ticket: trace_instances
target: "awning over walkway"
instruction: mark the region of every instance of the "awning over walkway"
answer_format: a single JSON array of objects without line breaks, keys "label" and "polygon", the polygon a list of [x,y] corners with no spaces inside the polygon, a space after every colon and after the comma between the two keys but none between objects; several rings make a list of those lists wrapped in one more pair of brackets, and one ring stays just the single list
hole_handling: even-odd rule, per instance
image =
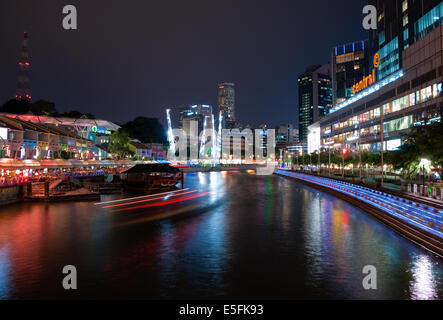
[{"label": "awning over walkway", "polygon": [[120,167],[126,167],[133,166],[137,164],[152,164],[157,162],[147,161],[141,161],[119,160],[120,161],[104,160],[101,161],[97,160],[90,160],[86,161],[80,160],[66,160],[60,159],[48,160],[50,159],[37,161],[38,160],[23,160],[7,158],[0,158],[0,169],[8,170],[31,169],[42,169],[49,168],[47,169],[64,168],[87,167],[95,166],[93,167],[111,167],[115,166]]}]

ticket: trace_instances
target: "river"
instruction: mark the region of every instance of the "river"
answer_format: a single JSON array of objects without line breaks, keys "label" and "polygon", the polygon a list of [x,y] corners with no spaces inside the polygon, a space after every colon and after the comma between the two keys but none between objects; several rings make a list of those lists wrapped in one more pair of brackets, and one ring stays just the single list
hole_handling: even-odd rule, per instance
[{"label": "river", "polygon": [[[185,184],[190,196],[137,210],[117,210],[89,202],[67,203],[23,203],[0,208],[0,299],[102,299],[106,298],[177,299],[443,299],[443,261],[407,240],[371,216],[340,199],[292,180],[276,176],[260,176],[235,172],[194,173],[186,175]],[[78,290],[64,290],[62,285],[64,265],[74,265],[77,270]],[[369,265],[377,268],[377,290],[363,289],[363,267]],[[158,214],[181,213],[172,217],[159,220],[145,219],[151,212]],[[129,195],[102,196],[102,202],[109,202]],[[134,202],[144,204],[143,199]]]}]

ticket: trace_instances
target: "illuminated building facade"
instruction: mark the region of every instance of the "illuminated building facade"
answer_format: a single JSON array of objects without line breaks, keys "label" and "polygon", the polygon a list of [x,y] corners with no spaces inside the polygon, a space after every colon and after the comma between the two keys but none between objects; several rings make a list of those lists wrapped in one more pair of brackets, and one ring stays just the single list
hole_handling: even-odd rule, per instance
[{"label": "illuminated building facade", "polygon": [[0,155],[2,157],[21,159],[51,159],[60,155],[64,150],[70,158],[81,159],[104,159],[108,156],[105,150],[109,142],[109,137],[113,131],[117,131],[120,127],[112,122],[104,120],[80,118],[80,119],[61,117],[37,116],[30,114],[18,115],[14,114],[0,113],[0,142],[3,147],[3,151]]},{"label": "illuminated building facade", "polygon": [[363,40],[343,45],[337,46],[332,49],[332,57],[331,61],[332,73],[332,82],[333,104],[334,106],[346,100],[352,96],[352,86],[359,82],[365,75],[369,73],[369,63],[370,45],[368,40]]},{"label": "illuminated building facade", "polygon": [[[428,28],[429,32],[403,50],[401,64],[402,68],[389,74],[381,80],[342,103],[334,107],[329,115],[309,127],[308,149],[312,152],[319,149],[331,147],[338,150],[344,146],[353,151],[357,151],[359,147],[363,150],[380,151],[382,147],[381,143],[383,134],[383,150],[394,150],[402,144],[403,137],[414,127],[440,121],[443,111],[442,83],[443,77],[443,30],[442,26]],[[383,59],[379,66],[383,66]]]},{"label": "illuminated building facade", "polygon": [[222,114],[223,120],[223,127],[232,129],[236,126],[235,109],[235,84],[231,83],[219,83],[218,86],[218,104],[219,110]]},{"label": "illuminated building facade", "polygon": [[162,144],[156,143],[142,143],[136,140],[130,141],[130,147],[135,154],[136,154],[139,159],[144,160],[159,161],[163,161],[167,159],[167,153]]},{"label": "illuminated building facade", "polygon": [[198,121],[198,134],[205,129],[205,122],[207,128],[213,129],[212,115],[213,116],[212,110],[212,106],[208,105],[191,105],[182,108],[180,112],[180,124],[182,129],[186,132],[189,137],[190,135],[191,131],[191,121]]},{"label": "illuminated building facade", "polygon": [[107,157],[103,150],[96,148],[91,140],[86,139],[70,131],[57,127],[23,120],[3,115],[0,115],[0,130],[1,158],[26,159],[39,160],[60,158],[64,151],[67,158],[87,160],[96,158],[99,159]]},{"label": "illuminated building facade", "polygon": [[375,52],[379,53],[381,57],[381,64],[377,71],[377,81],[381,80],[393,73],[403,68],[402,64],[404,51],[413,44],[435,28],[441,25],[441,20],[443,8],[443,2],[439,0],[369,0],[367,4],[374,5],[377,9],[377,30],[370,31],[369,38]]},{"label": "illuminated building facade", "polygon": [[276,127],[276,142],[279,143],[289,143],[298,142],[299,136],[298,130],[294,128],[295,127],[291,124],[285,124]]},{"label": "illuminated building facade", "polygon": [[330,64],[324,65],[312,65],[298,78],[299,100],[299,137],[300,141],[307,141],[308,126],[317,121],[328,113],[332,103],[331,68]]}]

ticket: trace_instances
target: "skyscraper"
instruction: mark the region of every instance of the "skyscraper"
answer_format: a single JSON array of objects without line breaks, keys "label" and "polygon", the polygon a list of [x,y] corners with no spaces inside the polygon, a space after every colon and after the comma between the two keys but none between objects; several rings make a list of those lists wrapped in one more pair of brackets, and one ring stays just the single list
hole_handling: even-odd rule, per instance
[{"label": "skyscraper", "polygon": [[18,62],[19,68],[18,82],[17,91],[15,97],[17,100],[21,100],[30,101],[31,99],[29,79],[30,60],[29,56],[28,47],[28,35],[25,31],[21,54],[21,58]]},{"label": "skyscraper", "polygon": [[369,73],[369,60],[368,56],[370,52],[369,40],[363,40],[355,42],[337,46],[332,49],[332,83],[333,105],[336,105],[344,101],[352,96],[352,86],[359,82],[365,75]]},{"label": "skyscraper", "polygon": [[403,51],[440,25],[441,18],[443,11],[443,2],[439,0],[370,0],[367,2],[377,8],[377,30],[370,30],[370,38],[371,44],[374,49],[373,54],[380,53],[380,65],[377,71],[377,80],[379,81],[387,77],[402,68]]},{"label": "skyscraper", "polygon": [[280,143],[291,143],[298,142],[299,136],[298,130],[294,128],[293,124],[282,124],[284,125],[280,125],[275,128],[276,134],[276,140],[277,144]]},{"label": "skyscraper", "polygon": [[223,118],[223,128],[231,128],[235,127],[235,121],[236,123],[235,114],[235,84],[231,83],[219,83],[218,86],[218,105],[219,109],[222,114]]},{"label": "skyscraper", "polygon": [[317,121],[328,113],[332,105],[331,71],[331,67],[329,63],[322,65],[310,65],[307,69],[298,79],[299,99],[299,138],[301,142],[307,142],[308,126]]},{"label": "skyscraper", "polygon": [[198,133],[204,130],[205,124],[206,122],[206,129],[212,129],[214,125],[212,122],[212,106],[208,105],[190,105],[181,109],[180,114],[180,122],[181,128],[190,136],[190,127],[191,121],[196,121],[198,124]]},{"label": "skyscraper", "polygon": [[325,145],[338,151],[344,146],[353,153],[363,149],[372,152],[384,150],[395,150],[403,144],[408,133],[415,128],[442,121],[443,113],[443,30],[442,26],[443,16],[443,0],[374,0],[368,2],[377,7],[378,30],[370,31],[370,42],[371,52],[369,58],[371,71],[366,74],[358,84],[353,86],[354,95],[349,99],[334,106],[328,115],[309,127],[308,150],[315,151]]}]

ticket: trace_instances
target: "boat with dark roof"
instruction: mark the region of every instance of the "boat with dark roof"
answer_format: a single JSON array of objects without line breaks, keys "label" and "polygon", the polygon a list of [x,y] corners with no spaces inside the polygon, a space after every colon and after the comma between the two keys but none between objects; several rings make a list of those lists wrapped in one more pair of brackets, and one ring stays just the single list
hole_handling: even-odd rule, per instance
[{"label": "boat with dark roof", "polygon": [[127,190],[145,192],[175,188],[176,186],[183,178],[181,170],[167,164],[138,164],[124,171],[119,175],[123,183],[123,187]]}]

